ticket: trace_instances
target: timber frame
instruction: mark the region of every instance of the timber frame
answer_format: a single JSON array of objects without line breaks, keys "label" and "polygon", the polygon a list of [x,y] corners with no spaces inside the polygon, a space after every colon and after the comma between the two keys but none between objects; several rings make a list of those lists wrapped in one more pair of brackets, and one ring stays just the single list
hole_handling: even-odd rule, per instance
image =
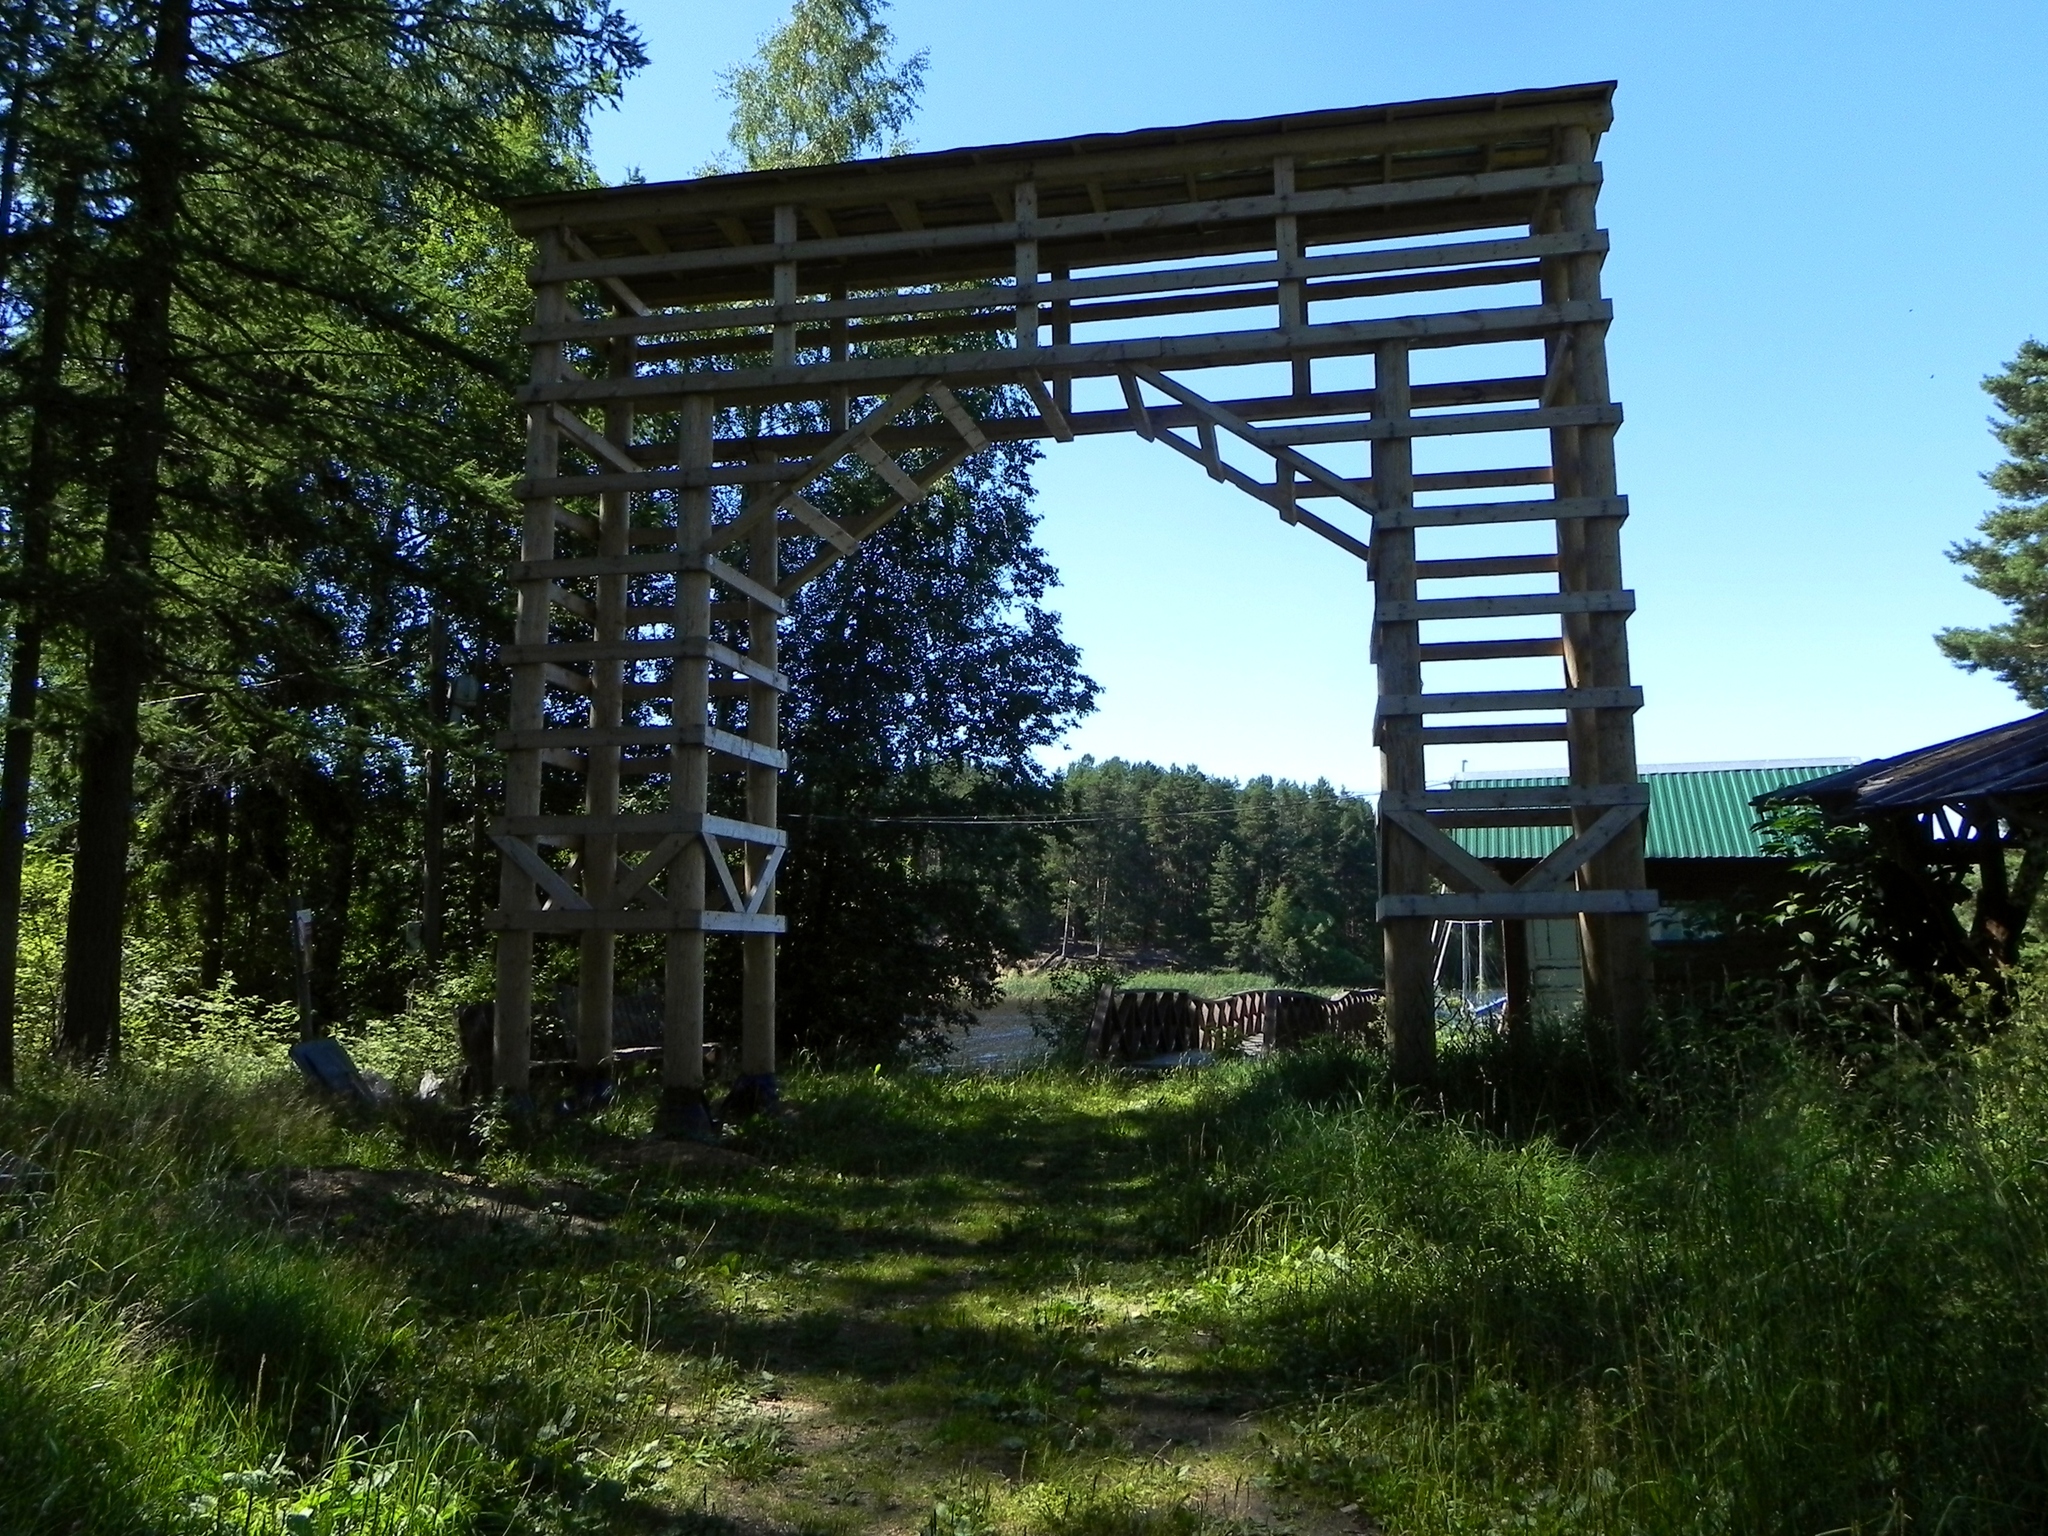
[{"label": "timber frame", "polygon": [[[701,1100],[705,938],[736,934],[744,948],[742,1074],[773,1093],[779,773],[777,627],[792,596],[992,443],[1127,431],[1163,446],[1359,563],[1373,591],[1388,1020],[1398,1072],[1425,1076],[1434,1046],[1430,924],[1442,918],[1580,918],[1592,1001],[1630,1052],[1647,994],[1642,784],[1638,783],[1619,536],[1628,506],[1616,487],[1601,270],[1608,242],[1595,213],[1612,86],[1600,84],[926,154],[527,198],[508,206],[514,227],[537,244],[520,557],[501,821],[496,1083],[517,1094],[528,1086],[535,935],[575,935],[581,947],[577,1057],[586,1072],[609,1070],[613,936],[666,935],[665,1100],[684,1120]],[[1571,782],[1557,789],[1430,789],[1430,748],[1503,740],[1567,742]],[[1571,825],[1573,837],[1514,886],[1462,851],[1444,829],[1490,823]],[[1424,669],[1531,660],[1556,670],[1539,687],[1425,688]],[[1419,559],[1423,542],[1476,536],[1497,552]]]}]

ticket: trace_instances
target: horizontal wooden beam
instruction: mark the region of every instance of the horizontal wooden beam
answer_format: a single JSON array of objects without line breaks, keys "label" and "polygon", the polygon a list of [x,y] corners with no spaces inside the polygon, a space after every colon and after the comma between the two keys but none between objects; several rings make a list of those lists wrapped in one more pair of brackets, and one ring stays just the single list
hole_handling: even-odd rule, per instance
[{"label": "horizontal wooden beam", "polygon": [[1423,643],[1419,647],[1419,659],[1425,663],[1560,657],[1563,653],[1562,638]]},{"label": "horizontal wooden beam", "polygon": [[[1609,238],[1604,230],[1353,252],[1339,255],[1192,266],[1088,278],[1042,280],[1031,290],[1037,303],[1073,302],[1076,324],[1088,313],[1088,302],[1123,296],[1270,286],[1289,281],[1317,282],[1367,274],[1471,268],[1482,273],[1491,264],[1606,251]],[[962,288],[871,296],[677,310],[647,318],[595,318],[529,326],[520,335],[527,344],[571,343],[797,325],[822,325],[832,321],[999,311],[1014,307],[1020,300],[1014,284],[974,284]],[[1257,302],[1271,302],[1262,291]]]},{"label": "horizontal wooden beam", "polygon": [[663,907],[572,911],[495,911],[487,916],[485,925],[489,930],[546,933],[608,932],[613,933],[656,933],[686,931],[726,934],[784,934],[788,923],[783,915],[737,912],[715,908],[681,909]]},{"label": "horizontal wooden beam", "polygon": [[1375,524],[1378,529],[1479,526],[1516,522],[1577,520],[1591,518],[1626,518],[1629,500],[1624,496],[1607,497],[1538,499],[1524,501],[1384,509],[1376,515]]},{"label": "horizontal wooden beam", "polygon": [[1494,786],[1381,792],[1380,804],[1403,810],[1420,811],[1457,808],[1511,809],[1546,807],[1589,808],[1628,804],[1648,805],[1650,789],[1644,784],[1581,786],[1561,783],[1552,785]]},{"label": "horizontal wooden beam", "polygon": [[1380,716],[1418,716],[1438,714],[1593,709],[1634,709],[1642,707],[1642,690],[1637,686],[1618,687],[1503,690],[1382,696],[1377,700],[1376,711]]},{"label": "horizontal wooden beam", "polygon": [[1575,300],[1556,303],[1270,328],[1045,345],[1027,354],[1007,347],[960,353],[921,353],[769,367],[530,384],[518,391],[522,403],[678,402],[690,394],[711,394],[736,403],[820,398],[839,384],[853,387],[938,378],[952,386],[1017,385],[1028,370],[1049,378],[1099,377],[1147,365],[1175,369],[1223,367],[1369,352],[1385,341],[1405,340],[1418,347],[1475,345],[1539,337],[1566,327],[1609,322],[1612,311],[1607,300]]},{"label": "horizontal wooden beam", "polygon": [[1384,895],[1378,899],[1375,916],[1378,921],[1420,918],[1456,920],[1557,918],[1581,915],[1650,914],[1663,904],[1654,890],[1600,890],[1540,892],[1511,891]]},{"label": "horizontal wooden beam", "polygon": [[1466,725],[1442,727],[1424,727],[1420,733],[1425,746],[1440,745],[1499,743],[1527,743],[1568,740],[1569,728],[1564,722],[1551,723]]},{"label": "horizontal wooden beam", "polygon": [[1378,603],[1374,619],[1379,624],[1393,623],[1591,613],[1633,613],[1636,595],[1629,590],[1556,593],[1516,594],[1412,600],[1388,599]]},{"label": "horizontal wooden beam", "polygon": [[738,268],[887,256],[920,256],[975,247],[1092,239],[1104,236],[1296,217],[1443,202],[1468,202],[1523,193],[1553,191],[1599,184],[1602,170],[1597,162],[1579,162],[1512,170],[1352,186],[1316,191],[1170,203],[1157,206],[933,229],[903,230],[819,240],[797,240],[583,261],[571,260],[536,267],[530,274],[535,285],[600,279],[682,275]]},{"label": "horizontal wooden beam", "polygon": [[539,839],[582,838],[605,835],[622,839],[661,838],[677,832],[695,835],[706,833],[740,842],[769,846],[785,845],[787,837],[781,829],[754,824],[724,816],[669,810],[611,815],[551,814],[502,817],[490,824],[492,837]]},{"label": "horizontal wooden beam", "polygon": [[1605,99],[1538,100],[1555,93],[1517,93],[1429,103],[1426,113],[1411,106],[1230,124],[1199,134],[1097,136],[753,173],[739,179],[724,177],[557,193],[521,199],[509,207],[514,228],[526,235],[561,226],[586,230],[724,217],[738,228],[737,214],[763,215],[786,202],[833,209],[845,206],[890,207],[902,228],[921,226],[920,197],[997,192],[1029,179],[1042,189],[1147,184],[1233,167],[1267,171],[1275,154],[1342,162],[1425,148],[1475,150],[1487,143],[1551,143],[1558,129],[1578,124],[1598,135],[1612,119]]}]

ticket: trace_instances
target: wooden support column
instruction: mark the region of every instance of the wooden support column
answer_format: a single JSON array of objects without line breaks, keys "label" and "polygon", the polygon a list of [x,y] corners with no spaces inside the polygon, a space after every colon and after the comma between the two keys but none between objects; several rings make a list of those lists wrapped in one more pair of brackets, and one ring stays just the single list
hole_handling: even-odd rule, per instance
[{"label": "wooden support column", "polygon": [[[501,856],[499,906],[503,926],[496,941],[492,1091],[522,1099],[531,1092],[531,1038],[535,933],[518,920],[537,908],[535,882],[513,859]],[[529,659],[512,665],[507,725],[512,732],[539,730],[544,714],[544,667],[534,652],[547,641],[549,621],[548,579],[528,578],[516,582],[513,642]],[[508,817],[535,816],[541,808],[542,764],[538,750],[512,750],[505,755],[503,813]],[[529,485],[559,474],[560,433],[547,406],[530,408],[525,466]],[[522,510],[521,561],[544,561],[554,558],[557,503],[550,497],[529,495]],[[560,342],[541,342],[531,349],[529,379],[534,385],[552,385],[561,378],[564,351]],[[562,325],[568,314],[565,283],[537,284],[535,318],[539,325]],[[558,265],[564,257],[564,242],[558,230],[545,230],[536,238],[542,265]]]},{"label": "wooden support column", "polygon": [[[1618,1065],[1626,1073],[1639,1065],[1650,1002],[1650,963],[1647,915],[1636,913],[1582,918],[1589,999],[1596,996],[1611,1030]],[[1627,687],[1631,679],[1625,613],[1586,614],[1585,635],[1577,661],[1588,688]],[[1581,875],[1582,887],[1615,890],[1645,888],[1644,821],[1637,817],[1588,863]],[[1592,711],[1598,770],[1602,784],[1623,785],[1638,782],[1633,712],[1624,708]],[[1604,406],[1612,402],[1605,349],[1606,321],[1578,324],[1572,334],[1571,378],[1576,404]],[[1621,590],[1620,518],[1582,519],[1580,575],[1589,590]],[[1612,424],[1592,424],[1578,429],[1578,494],[1613,499],[1618,489]],[[1569,187],[1563,194],[1563,223],[1567,232],[1590,232],[1598,229],[1596,185]],[[1569,258],[1570,300],[1597,302],[1601,297],[1601,253],[1591,252]],[[1567,163],[1589,164],[1594,159],[1591,132],[1583,126],[1568,126],[1562,133],[1562,159]]]},{"label": "wooden support column", "polygon": [[[705,935],[702,925],[706,884],[705,849],[701,837],[692,835],[670,863],[667,894],[674,924],[666,937],[662,1129],[673,1134],[710,1135],[711,1127],[704,1107]],[[686,487],[679,494],[677,548],[685,568],[677,575],[671,621],[677,639],[696,642],[700,654],[677,656],[671,664],[671,709],[673,722],[698,738],[678,741],[671,747],[671,809],[686,816],[702,816],[708,811],[709,755],[701,737],[709,716],[709,664],[702,654],[710,639],[710,578],[703,562],[710,552],[713,496],[708,485]],[[714,461],[714,401],[705,394],[684,396],[679,429],[678,466],[685,471],[708,470]]]},{"label": "wooden support column", "polygon": [[[1069,299],[1063,296],[1054,301],[1051,307],[1051,338],[1055,348],[1065,347],[1072,342],[1072,305]],[[1073,385],[1070,377],[1062,375],[1052,383],[1052,394],[1062,414],[1071,416],[1073,409]],[[1069,280],[1071,270],[1062,264],[1051,269],[1054,283],[1063,284]]]},{"label": "wooden support column", "polygon": [[[777,938],[773,933],[747,933],[743,938],[743,979],[741,1072],[751,1079],[772,1079],[777,1070],[776,987]],[[747,691],[747,739],[771,749],[779,747],[780,690],[756,680]],[[779,771],[773,766],[752,763],[746,771],[746,820],[758,826],[775,827],[779,816]],[[773,519],[765,519],[754,529],[750,542],[748,575],[761,587],[772,592],[780,581],[779,554],[780,535]],[[779,665],[777,615],[763,603],[750,602],[748,610],[748,655],[769,669]],[[750,842],[745,848],[747,887],[750,893],[773,880],[776,866],[769,848]],[[759,911],[771,915],[776,909],[772,883]]]},{"label": "wooden support column", "polygon": [[[776,367],[794,366],[796,358],[797,325],[791,321],[774,325],[771,356]],[[775,264],[773,278],[773,302],[779,306],[793,305],[797,300],[798,268],[794,260]],[[781,245],[793,244],[798,238],[798,210],[792,205],[778,205],[774,214],[774,240]]]},{"label": "wooden support column", "polygon": [[[829,406],[830,429],[835,435],[846,431],[850,420],[850,389],[844,385],[834,385],[831,391]],[[847,361],[850,349],[850,322],[843,314],[834,318],[830,328],[829,359],[833,364]],[[842,281],[834,284],[831,297],[835,303],[844,303],[848,292],[846,284]]]},{"label": "wooden support column", "polygon": [[[611,930],[593,929],[580,935],[576,1047],[578,1074],[588,1085],[612,1075],[616,937]],[[614,734],[623,722],[623,661],[601,656],[591,663],[590,739],[584,750],[584,813],[593,818],[613,818],[619,811],[621,750]],[[618,842],[612,834],[592,833],[585,837],[581,855],[581,891],[587,901],[600,912],[610,905],[618,863]],[[592,638],[601,646],[614,646],[625,637],[628,577],[620,573],[597,576]],[[630,493],[615,490],[601,495],[597,545],[600,558],[621,559],[629,554]],[[635,414],[630,404],[615,402],[605,408],[605,436],[623,451],[630,446]],[[609,376],[628,379],[635,373],[634,340],[622,337],[610,345]]]},{"label": "wooden support column", "polygon": [[[1296,332],[1308,322],[1304,284],[1300,279],[1283,277],[1277,285],[1279,325],[1283,331]],[[1275,257],[1284,268],[1298,262],[1302,254],[1299,232],[1299,219],[1294,213],[1283,213],[1275,219]],[[1295,161],[1293,156],[1279,156],[1274,161],[1273,187],[1275,196],[1290,198],[1295,190]],[[1291,359],[1292,394],[1304,399],[1313,393],[1311,360],[1304,356]],[[1291,482],[1292,471],[1282,467],[1283,478]]]},{"label": "wooden support column", "polygon": [[[1412,605],[1418,596],[1414,528],[1396,525],[1413,506],[1413,441],[1401,433],[1410,412],[1409,355],[1405,342],[1388,342],[1375,351],[1376,420],[1390,423],[1394,434],[1372,441],[1372,478],[1381,515],[1371,543],[1376,610],[1388,613],[1390,604]],[[1434,1074],[1435,1008],[1430,923],[1425,917],[1382,920],[1389,1043],[1394,1077],[1403,1084],[1423,1084]],[[1418,793],[1425,788],[1425,758],[1421,717],[1411,714],[1378,716],[1382,792]],[[1413,697],[1423,692],[1419,624],[1412,619],[1375,623],[1379,695]],[[1383,817],[1379,820],[1381,889],[1385,894],[1420,895],[1428,892],[1429,867],[1422,847],[1411,837]]]},{"label": "wooden support column", "polygon": [[1015,276],[1017,299],[1015,311],[1015,342],[1018,352],[1036,352],[1039,348],[1040,306],[1036,298],[1039,267],[1039,248],[1036,236],[1028,233],[1037,220],[1037,191],[1035,182],[1019,182],[1014,189],[1014,212],[1020,235],[1015,245]]},{"label": "wooden support column", "polygon": [[[1595,711],[1580,709],[1567,711],[1566,732],[1569,782],[1578,787],[1596,787],[1607,782],[1601,771]],[[1553,331],[1545,336],[1545,389],[1539,405],[1562,407],[1577,403],[1572,368],[1573,336],[1567,331]],[[1562,659],[1565,687],[1573,689],[1591,687],[1589,618],[1583,613],[1568,613],[1561,617]],[[1556,541],[1560,591],[1571,593],[1590,590],[1584,554],[1584,519],[1570,518],[1556,522]],[[1549,432],[1555,496],[1565,500],[1582,497],[1579,428],[1559,427]],[[1542,294],[1546,304],[1562,304],[1569,299],[1572,275],[1564,258],[1547,258],[1540,263]],[[1581,986],[1587,1019],[1607,1017],[1606,1002],[1598,993],[1594,969],[1584,962],[1590,919],[1580,919]],[[1562,214],[1554,204],[1546,209],[1535,233],[1555,233],[1562,229]],[[1571,822],[1575,833],[1585,832],[1599,813],[1593,808],[1577,808]],[[1591,875],[1583,867],[1576,878],[1582,887]]]}]

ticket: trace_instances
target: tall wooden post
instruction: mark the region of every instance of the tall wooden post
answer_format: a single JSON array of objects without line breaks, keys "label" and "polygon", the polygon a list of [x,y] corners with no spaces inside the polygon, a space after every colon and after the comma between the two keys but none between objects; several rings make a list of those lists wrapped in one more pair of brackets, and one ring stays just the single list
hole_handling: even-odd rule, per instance
[{"label": "tall wooden post", "polygon": [[[1393,434],[1373,440],[1372,473],[1375,501],[1383,516],[1374,534],[1372,568],[1377,609],[1387,613],[1390,604],[1412,605],[1418,595],[1414,529],[1396,524],[1413,503],[1412,439],[1399,433],[1410,414],[1409,356],[1406,342],[1384,342],[1375,353],[1375,421],[1392,423]],[[1392,1069],[1397,1081],[1412,1084],[1428,1081],[1434,1070],[1436,1021],[1429,918],[1396,918],[1382,921],[1388,1027]],[[1382,714],[1376,721],[1381,756],[1383,792],[1421,792],[1426,778],[1422,719],[1414,714]],[[1406,619],[1377,622],[1374,634],[1380,694],[1413,697],[1423,692],[1419,623]],[[1382,818],[1379,824],[1381,888],[1388,894],[1423,894],[1428,890],[1429,868],[1424,852],[1412,837]]]},{"label": "tall wooden post", "polygon": [[[751,932],[744,935],[741,1072],[752,1084],[756,1101],[772,1103],[777,1096],[776,983],[777,935]],[[780,690],[757,680],[747,688],[747,739],[770,749],[779,747]],[[746,820],[758,826],[775,827],[779,814],[779,771],[771,765],[749,764],[745,774]],[[766,519],[752,532],[748,574],[762,587],[773,591],[779,580],[779,534],[773,519]],[[748,655],[770,669],[778,664],[777,614],[758,601],[748,604]],[[775,877],[770,848],[750,842],[745,847],[747,888],[751,893]],[[760,910],[775,912],[772,884]]]},{"label": "tall wooden post", "polygon": [[[616,937],[610,929],[590,929],[580,935],[577,1011],[577,1068],[586,1090],[611,1076],[613,1061],[614,976]],[[584,814],[596,822],[612,820],[619,813],[621,752],[617,733],[623,721],[623,660],[602,653],[591,663],[590,733],[585,751]],[[600,911],[610,906],[618,864],[618,843],[615,835],[593,831],[586,835],[580,857],[582,893]],[[616,647],[625,634],[628,577],[621,572],[598,574],[592,623],[594,640],[602,647]],[[621,490],[601,495],[597,545],[599,557],[622,562],[629,552],[630,494]],[[634,415],[631,405],[613,402],[605,410],[605,436],[624,451],[631,443]],[[609,372],[613,378],[631,378],[635,372],[634,343],[630,337],[612,342]]]},{"label": "tall wooden post", "polygon": [[[1648,918],[1640,912],[1581,917],[1588,1003],[1612,1030],[1616,1062],[1625,1073],[1639,1065],[1650,998]],[[1567,657],[1579,687],[1623,689],[1631,681],[1625,612],[1595,612],[1566,634]],[[1590,734],[1597,784],[1628,785],[1639,780],[1631,709],[1601,708],[1573,712],[1592,719],[1578,731]],[[1643,819],[1636,818],[1580,869],[1580,889],[1636,890],[1646,886]],[[1572,575],[1588,591],[1621,590],[1620,517],[1581,519]],[[1605,345],[1606,320],[1577,324],[1571,336],[1570,379],[1574,403],[1585,407],[1611,404]],[[1615,498],[1618,489],[1612,424],[1591,424],[1576,430],[1576,494],[1590,498]],[[1569,258],[1569,300],[1594,304],[1601,299],[1601,252],[1591,250]],[[1571,186],[1562,196],[1565,231],[1589,234],[1597,230],[1597,184]],[[1594,158],[1591,134],[1585,126],[1568,126],[1562,131],[1561,158],[1567,164],[1590,164]],[[1574,735],[1573,782],[1580,782],[1579,737]]]},{"label": "tall wooden post", "polygon": [[[677,547],[679,555],[672,622],[678,652],[672,666],[672,721],[678,729],[671,750],[671,802],[686,840],[670,866],[667,888],[673,926],[666,936],[663,1072],[664,1096],[660,1128],[671,1134],[706,1136],[712,1131],[704,1101],[705,851],[701,830],[708,808],[709,758],[704,735],[709,718],[710,577],[706,568],[712,525],[712,491],[702,480],[680,490]],[[684,396],[679,432],[678,468],[706,474],[714,463],[714,401],[701,393]]]},{"label": "tall wooden post", "polygon": [[[534,932],[518,920],[536,909],[535,881],[512,858],[501,861],[499,906],[508,922],[497,938],[492,1089],[520,1100],[530,1093]],[[547,640],[549,624],[549,579],[524,574],[516,584],[514,642],[522,659],[512,666],[507,726],[510,733],[537,732],[543,724],[544,667],[537,653]],[[513,748],[505,754],[504,813],[507,818],[532,817],[540,812],[542,769],[539,751]],[[546,405],[529,410],[526,477],[530,486],[558,474],[560,433]],[[529,495],[523,505],[521,551],[524,564],[553,559],[557,506],[552,496]],[[554,385],[562,374],[562,344],[547,340],[532,347],[529,382],[537,386]],[[536,322],[557,327],[567,318],[566,286],[556,281],[536,286]],[[537,238],[543,265],[561,261],[565,245],[558,231],[548,230]]]}]

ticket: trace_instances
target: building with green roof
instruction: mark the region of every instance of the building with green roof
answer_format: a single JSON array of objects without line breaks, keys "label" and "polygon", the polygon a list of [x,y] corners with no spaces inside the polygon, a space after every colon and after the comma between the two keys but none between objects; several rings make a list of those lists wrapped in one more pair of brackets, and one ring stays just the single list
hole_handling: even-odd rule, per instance
[{"label": "building with green roof", "polygon": [[[1767,855],[1757,828],[1756,796],[1835,773],[1855,759],[1806,759],[1653,765],[1640,770],[1650,791],[1645,851],[1648,882],[1666,903],[1650,922],[1661,973],[1670,974],[1703,961],[1734,962],[1712,925],[1686,909],[1706,903],[1756,907],[1773,903],[1783,895],[1789,874],[1785,861]],[[1575,920],[1526,922],[1530,994],[1537,1008],[1562,1011],[1577,1006],[1583,988]],[[1564,841],[1565,830],[1555,826],[1456,829],[1449,834],[1464,848],[1514,880]],[[1456,777],[1451,788],[1494,788],[1563,784],[1562,773]]]}]

